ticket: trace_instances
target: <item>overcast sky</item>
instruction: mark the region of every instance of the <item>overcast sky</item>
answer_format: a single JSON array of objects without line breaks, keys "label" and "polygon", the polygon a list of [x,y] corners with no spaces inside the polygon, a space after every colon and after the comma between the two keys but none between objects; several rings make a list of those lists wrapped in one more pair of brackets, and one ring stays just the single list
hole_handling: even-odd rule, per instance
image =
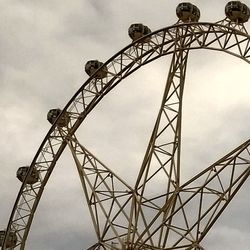
[{"label": "overcast sky", "polygon": [[[51,126],[46,119],[47,111],[52,108],[63,108],[71,97],[87,79],[84,69],[85,62],[91,59],[97,59],[104,62],[131,42],[126,32],[131,23],[142,22],[153,30],[172,25],[177,21],[175,9],[180,1],[172,0],[52,0],[0,0],[0,88],[0,150],[0,229],[5,228],[21,183],[16,178],[16,171],[18,167],[30,164],[39,146]],[[191,53],[188,64],[187,77],[184,98],[182,171],[184,175],[200,171],[249,138],[250,108],[249,95],[250,91],[249,72],[249,65],[229,55],[211,51],[196,51]],[[81,127],[79,135],[85,134],[80,141],[110,167],[119,166],[117,173],[132,181],[137,174],[154,121],[167,75],[170,58],[163,58],[158,61],[148,65],[134,74],[107,96]],[[27,243],[27,250],[84,249],[95,243],[95,237],[75,166],[68,152],[64,152],[47,185],[38,208]],[[217,223],[204,242],[205,248],[215,250],[249,250],[250,228],[250,204],[249,193],[250,183],[246,184]],[[197,0],[192,2],[199,7],[201,12],[201,21],[215,22],[224,18],[224,7],[227,1],[221,0]],[[250,0],[243,1],[250,6]],[[126,177],[127,168],[131,169]]]}]

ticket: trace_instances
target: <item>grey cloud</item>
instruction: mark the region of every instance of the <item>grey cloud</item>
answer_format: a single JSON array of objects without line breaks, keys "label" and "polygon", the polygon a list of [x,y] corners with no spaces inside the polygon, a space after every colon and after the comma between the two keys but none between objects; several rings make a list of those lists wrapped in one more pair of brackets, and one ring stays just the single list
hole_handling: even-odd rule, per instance
[{"label": "grey cloud", "polygon": [[[0,72],[0,111],[1,115],[0,124],[1,146],[0,159],[1,178],[0,187],[1,206],[0,227],[5,227],[17,193],[21,183],[15,178],[15,171],[19,166],[29,164],[43,138],[50,127],[46,119],[48,108],[63,107],[74,93],[87,78],[84,69],[85,62],[90,59],[106,60],[131,41],[126,32],[130,23],[139,22],[147,24],[152,30],[173,24],[177,19],[175,15],[175,7],[180,1],[151,0],[73,1],[25,1],[2,1],[0,11],[3,24],[0,28],[1,41],[0,50],[1,55]],[[248,76],[239,71],[233,76],[227,77],[227,71],[235,71],[237,67],[243,68],[242,64],[218,53],[203,52],[190,55],[186,89],[184,100],[184,124],[183,139],[185,144],[183,150],[186,167],[184,174],[193,174],[228,152],[248,137],[249,108],[247,95],[243,90],[249,94]],[[140,165],[159,105],[161,93],[168,70],[168,58],[162,58],[163,64],[153,63],[128,78],[102,101],[89,117],[78,132],[86,146],[109,166],[117,168],[120,175],[134,181]],[[37,211],[27,245],[28,249],[84,249],[96,242],[86,204],[81,200],[84,198],[76,172],[70,168],[75,166],[66,153],[52,175]],[[249,235],[249,200],[247,196],[248,184],[242,193],[229,208],[206,242],[206,249],[248,249]],[[216,21],[224,18],[224,2],[202,0],[193,2],[202,10],[202,20]],[[242,79],[242,87],[229,87],[234,85],[229,79],[238,76]],[[218,77],[212,80],[212,74]],[[114,144],[109,144],[111,137]],[[128,175],[127,167],[131,170]]]}]

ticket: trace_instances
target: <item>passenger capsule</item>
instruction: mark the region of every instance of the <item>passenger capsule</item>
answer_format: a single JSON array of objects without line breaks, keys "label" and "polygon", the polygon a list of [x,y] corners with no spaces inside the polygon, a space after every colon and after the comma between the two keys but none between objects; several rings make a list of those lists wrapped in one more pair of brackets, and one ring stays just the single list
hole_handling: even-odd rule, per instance
[{"label": "passenger capsule", "polygon": [[186,22],[198,22],[198,21],[200,17],[200,10],[194,5],[188,2],[184,2],[182,3],[181,3],[177,6],[176,11],[177,16],[181,21]]},{"label": "passenger capsule", "polygon": [[[17,236],[15,232],[11,231],[9,234],[7,240],[6,238],[6,242],[5,247],[8,248],[12,248],[16,246],[17,242]],[[2,248],[3,244],[6,231],[5,230],[1,230],[0,233],[0,245]]]},{"label": "passenger capsule", "polygon": [[[18,179],[22,182],[24,182],[26,176],[28,172],[29,168],[28,166],[23,166],[25,167],[20,167],[17,171],[16,175]],[[34,184],[38,181],[39,177],[39,173],[38,173],[37,169],[34,168],[32,171],[32,172],[27,178],[27,184]]]},{"label": "passenger capsule", "polygon": [[103,69],[98,70],[103,64],[103,63],[97,60],[92,60],[88,61],[85,65],[85,72],[90,76],[94,74],[96,71],[95,78],[97,79],[101,79],[106,77],[107,75],[107,67],[105,66],[101,68]]},{"label": "passenger capsule", "polygon": [[250,12],[249,8],[244,4],[239,1],[229,1],[225,7],[225,13],[228,18],[233,22],[240,23],[244,23],[248,21],[249,20]]},{"label": "passenger capsule", "polygon": [[[129,35],[132,40],[134,41],[138,39],[151,33],[151,29],[146,26],[140,23],[135,23],[137,24],[133,24],[129,27],[128,32]],[[152,39],[149,37],[145,38],[147,39],[142,40],[142,42],[148,42]]]},{"label": "passenger capsule", "polygon": [[[49,110],[49,112],[47,114],[47,119],[52,125],[56,120],[57,118],[61,113],[62,112],[61,109],[57,108],[59,109],[53,109]],[[64,115],[58,120],[57,125],[60,127],[66,127],[68,124],[70,119],[68,113],[64,113],[66,114]]]}]

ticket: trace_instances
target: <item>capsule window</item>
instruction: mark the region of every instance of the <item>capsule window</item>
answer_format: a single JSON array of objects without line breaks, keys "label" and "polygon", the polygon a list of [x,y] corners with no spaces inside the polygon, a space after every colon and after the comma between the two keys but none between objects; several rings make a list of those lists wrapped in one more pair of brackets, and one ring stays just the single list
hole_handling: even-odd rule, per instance
[{"label": "capsule window", "polygon": [[94,68],[99,68],[99,65],[97,61],[95,61],[94,64]]},{"label": "capsule window", "polygon": [[147,35],[147,34],[151,33],[151,30],[146,26],[144,26],[143,35]]},{"label": "capsule window", "polygon": [[27,172],[26,168],[19,168],[17,172],[17,175],[23,177],[25,177],[27,173]]},{"label": "capsule window", "polygon": [[192,10],[191,6],[192,7],[189,3],[183,3],[181,6],[181,10],[184,11],[191,12],[191,8]]},{"label": "capsule window", "polygon": [[5,235],[5,231],[0,231],[0,242],[3,242]]},{"label": "capsule window", "polygon": [[243,9],[242,12],[243,14],[247,14],[247,6],[245,5],[243,5]]},{"label": "capsule window", "polygon": [[61,111],[60,109],[52,109],[54,110],[50,110],[47,117],[49,121],[54,122],[56,118],[60,115]]},{"label": "capsule window", "polygon": [[141,25],[140,24],[136,24],[133,28],[133,31],[136,32],[142,32],[142,28],[143,29]]},{"label": "capsule window", "polygon": [[[8,237],[6,241],[6,248],[12,248],[16,245],[17,241],[17,236],[15,232],[14,231],[10,231],[12,232],[9,232]],[[2,231],[0,231],[0,246],[3,246],[3,243],[6,231],[4,230]]]},{"label": "capsule window", "polygon": [[232,8],[231,6],[232,11],[240,11],[241,9],[241,3],[239,2],[232,2],[231,4]]}]

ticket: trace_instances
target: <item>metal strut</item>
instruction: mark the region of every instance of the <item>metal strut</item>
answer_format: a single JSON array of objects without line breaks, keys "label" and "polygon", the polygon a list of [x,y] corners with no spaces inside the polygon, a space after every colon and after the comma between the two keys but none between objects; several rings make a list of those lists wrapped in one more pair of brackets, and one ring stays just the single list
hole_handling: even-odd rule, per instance
[{"label": "metal strut", "polygon": [[188,39],[184,39],[185,30],[177,30],[176,35],[179,38],[175,45],[175,52],[173,55],[169,73],[161,105],[146,153],[135,185],[135,195],[133,199],[131,211],[131,222],[130,229],[133,225],[137,230],[128,230],[128,242],[135,248],[139,248],[146,244],[154,248],[160,248],[166,246],[166,238],[168,234],[168,228],[162,226],[156,233],[152,234],[155,228],[163,222],[170,212],[174,210],[176,202],[176,190],[178,190],[180,185],[180,162],[181,140],[181,127],[182,105],[182,100],[186,70],[188,55],[188,50],[185,50]]},{"label": "metal strut", "polygon": [[[200,243],[224,210],[250,175],[250,140],[248,140],[230,153],[225,156],[181,186],[176,191],[177,201],[173,210],[164,220],[152,233],[152,237],[163,227],[167,228],[169,231],[166,245],[161,248],[172,250],[175,249],[203,249]],[[146,239],[146,242],[150,242],[150,239]]]},{"label": "metal strut", "polygon": [[115,244],[123,245],[124,238],[127,234],[127,226],[129,223],[129,218],[127,210],[130,208],[129,203],[132,197],[133,189],[110,169],[100,161],[82,145],[81,145],[74,135],[68,139],[68,145],[74,158],[87,202],[94,225],[95,230],[98,240],[98,244],[109,249]]}]

